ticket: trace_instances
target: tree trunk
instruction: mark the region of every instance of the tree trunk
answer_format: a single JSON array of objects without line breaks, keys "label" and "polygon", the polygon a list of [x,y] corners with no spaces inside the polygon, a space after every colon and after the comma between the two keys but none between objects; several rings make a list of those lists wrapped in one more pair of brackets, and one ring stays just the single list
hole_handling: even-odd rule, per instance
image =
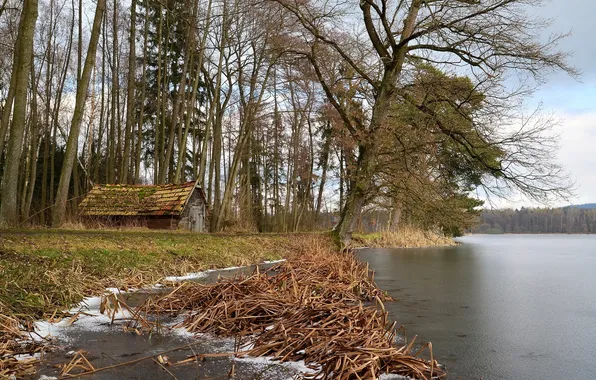
[{"label": "tree trunk", "polygon": [[[106,96],[106,34],[105,21],[106,17],[104,13],[104,18],[102,22],[103,27],[102,40],[102,45],[101,43],[102,51],[101,56],[102,60],[101,67],[101,98],[100,113],[98,131],[98,138],[95,151],[95,158],[93,174],[94,182],[99,184],[100,180],[100,169],[102,157],[101,152],[101,148],[107,122],[108,114],[105,100]],[[104,156],[104,164],[107,156]]]},{"label": "tree trunk", "polygon": [[336,232],[343,247],[347,247],[350,243],[354,227],[354,223],[364,204],[364,201],[370,187],[373,163],[373,157],[371,149],[361,144],[359,151],[359,155],[357,164],[358,168],[354,176],[350,190],[347,194],[344,206],[342,210],[340,221],[336,228]]},{"label": "tree trunk", "polygon": [[[200,42],[198,57],[198,62],[196,68],[196,76],[193,83],[191,99],[188,106],[185,122],[185,131],[180,148],[179,161],[177,165],[174,182],[179,182],[186,159],[185,155],[186,151],[186,146],[191,121],[194,115],[197,91],[200,80],[208,34],[211,20],[211,9],[212,1],[209,0],[206,15],[206,23],[202,38]],[[198,2],[195,2],[195,7],[193,11],[193,26],[196,22]],[[191,30],[191,41],[194,42],[194,26]],[[207,136],[208,132],[206,129],[205,143],[207,143]],[[195,47],[193,42],[191,45],[191,51]],[[201,184],[203,187],[203,179],[201,179]]]},{"label": "tree trunk", "polygon": [[[213,128],[212,164],[210,168],[210,186],[213,190],[213,203],[211,221],[211,232],[219,230],[218,224],[219,216],[221,212],[221,168],[222,146],[222,138],[223,108],[221,102],[221,88],[223,61],[225,49],[227,43],[228,23],[227,1],[224,0],[223,5],[222,17],[221,36],[219,43],[219,59],[217,72],[216,83],[214,90],[213,100],[216,114]],[[213,187],[211,184],[211,168],[213,168]]]},{"label": "tree trunk", "polygon": [[52,215],[52,224],[56,227],[62,224],[66,209],[66,205],[68,194],[68,189],[77,153],[78,140],[87,94],[91,72],[94,67],[102,20],[106,7],[106,0],[98,0],[87,54],[81,78],[77,87],[75,106],[74,112],[68,139],[67,147],[62,168],[55,204]]},{"label": "tree trunk", "polygon": [[397,232],[399,229],[400,222],[401,220],[402,206],[400,202],[396,200],[392,200],[393,204],[391,206],[389,222],[388,230]]},{"label": "tree trunk", "polygon": [[327,173],[329,161],[329,156],[331,144],[331,126],[329,121],[327,121],[325,129],[323,131],[323,136],[324,142],[321,151],[321,157],[320,161],[321,167],[321,176],[318,193],[314,221],[315,219],[315,226],[320,216],[321,209],[324,189],[327,177]]},{"label": "tree trunk", "polygon": [[[14,98],[16,87],[16,83],[17,79],[16,75],[11,75],[11,81],[10,79],[9,89],[2,112],[2,115],[0,123],[0,159],[4,149],[4,145],[10,122],[10,117],[13,105]],[[16,72],[18,65],[18,52],[19,48],[20,36],[18,36],[17,41],[15,45],[15,51],[13,57],[13,73]]]},{"label": "tree trunk", "polygon": [[157,105],[154,135],[154,167],[153,184],[159,184],[159,171],[161,167],[162,144],[161,144],[163,124],[161,115],[163,111],[162,103],[165,95],[165,91],[161,91],[162,85],[162,70],[163,72],[162,52],[163,16],[163,8],[160,3],[159,10],[159,18],[157,35],[158,40],[157,65],[157,98],[156,103]]},{"label": "tree trunk", "polygon": [[[179,121],[179,116],[186,90],[186,78],[189,64],[192,59],[191,43],[187,43],[181,75],[181,79],[178,85],[177,93],[174,102],[171,118],[167,148],[165,154],[164,164],[160,171],[160,176],[159,180],[161,184],[166,182],[167,170],[172,165],[175,137],[176,139],[176,131]],[[169,180],[171,181],[175,179],[170,176]],[[188,33],[187,38],[190,38],[190,33]],[[183,152],[178,152],[182,155],[183,155]],[[183,159],[183,157],[179,157],[179,159]]]},{"label": "tree trunk", "polygon": [[14,100],[14,112],[4,174],[2,197],[0,204],[0,224],[14,225],[18,223],[18,190],[19,172],[25,127],[28,85],[33,56],[33,41],[36,21],[38,14],[38,0],[25,0],[23,7],[22,15],[19,25],[20,45],[18,42],[18,64],[12,74],[16,79],[16,86]]},{"label": "tree trunk", "polygon": [[121,183],[128,183],[128,178],[130,163],[130,152],[132,145],[131,141],[133,132],[135,103],[134,94],[135,94],[136,74],[136,57],[135,46],[136,42],[135,38],[136,24],[136,0],[131,1],[130,19],[131,17],[129,40],[129,48],[127,96],[127,105],[124,142],[124,149],[121,168]]},{"label": "tree trunk", "polygon": [[141,83],[142,88],[141,91],[141,95],[139,101],[139,108],[140,106],[137,134],[137,138],[135,152],[135,164],[134,183],[140,183],[140,173],[142,149],[143,132],[145,103],[146,95],[147,62],[148,50],[149,17],[149,7],[145,7],[145,12],[143,41],[144,49]]},{"label": "tree trunk", "polygon": [[349,245],[354,227],[354,221],[361,211],[367,194],[371,190],[376,161],[378,136],[376,135],[385,121],[389,111],[390,98],[391,98],[395,84],[396,72],[394,73],[386,73],[385,78],[389,83],[393,83],[380,91],[377,97],[373,110],[368,134],[359,140],[358,151],[358,158],[353,170],[350,174],[349,182],[350,184],[346,198],[346,202],[343,208],[340,221],[336,229],[340,243],[345,247]]},{"label": "tree trunk", "polygon": [[[44,150],[41,189],[41,224],[45,226],[46,220],[47,194],[48,170],[49,166],[50,148],[51,125],[50,124],[51,96],[52,84],[51,80],[54,69],[54,64],[55,52],[51,49],[52,43],[52,33],[49,34],[47,47],[48,53],[48,57],[45,80],[45,96],[44,133]],[[53,19],[53,1],[50,2],[50,19]],[[50,28],[50,32],[54,29]]]},{"label": "tree trunk", "polygon": [[116,149],[116,144],[118,121],[117,109],[118,87],[117,56],[118,45],[117,24],[117,12],[118,2],[114,1],[113,17],[112,48],[111,78],[112,82],[111,95],[111,108],[109,134],[109,146],[107,171],[107,181],[110,183],[116,183],[116,154],[118,153]]},{"label": "tree trunk", "polygon": [[31,69],[31,81],[34,83],[31,97],[31,132],[30,143],[31,145],[29,161],[30,162],[28,184],[25,188],[27,190],[24,192],[25,196],[23,199],[22,210],[22,218],[25,220],[29,218],[30,210],[36,183],[38,154],[39,148],[38,124],[37,91],[37,86],[35,78],[35,71],[32,64]]},{"label": "tree trunk", "polygon": [[[2,112],[2,116],[0,120],[0,160],[4,152],[4,146],[10,123],[10,118],[13,106],[15,93],[17,86],[17,75],[11,75],[9,85],[9,89]],[[17,73],[19,65],[19,55],[22,37],[22,29],[19,25],[19,27],[13,53],[12,74]],[[0,196],[2,193],[2,186],[3,179],[0,177]],[[24,11],[21,17],[21,22],[24,15]],[[2,10],[4,10],[5,2],[4,2]]]}]

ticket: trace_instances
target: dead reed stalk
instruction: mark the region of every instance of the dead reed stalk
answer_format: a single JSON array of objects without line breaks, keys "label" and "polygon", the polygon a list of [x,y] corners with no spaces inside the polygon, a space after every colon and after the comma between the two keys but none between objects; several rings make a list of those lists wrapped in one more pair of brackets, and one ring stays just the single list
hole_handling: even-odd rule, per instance
[{"label": "dead reed stalk", "polygon": [[419,379],[441,378],[445,375],[433,358],[426,360],[411,352],[414,342],[406,346],[397,346],[395,342],[396,331],[395,324],[390,322],[383,303],[392,299],[377,287],[367,265],[360,262],[350,253],[333,253],[312,250],[296,256],[264,273],[255,272],[252,276],[223,279],[214,284],[183,283],[165,296],[149,300],[137,309],[138,325],[144,328],[151,314],[184,314],[185,318],[177,327],[182,327],[193,333],[208,333],[217,336],[234,336],[239,337],[248,356],[270,356],[282,362],[302,360],[317,372],[304,377],[323,379],[352,379],[375,378],[384,373],[393,373]]},{"label": "dead reed stalk", "polygon": [[354,240],[356,245],[365,246],[372,248],[418,248],[434,246],[452,246],[457,244],[452,238],[444,236],[441,231],[425,230],[410,226],[403,226],[398,230],[387,230],[375,233],[357,236]]},{"label": "dead reed stalk", "polygon": [[[32,355],[41,351],[41,347],[33,342],[26,341],[26,337],[23,327],[15,318],[0,314],[0,379],[11,378],[22,379],[31,377],[36,373],[35,365],[40,361]],[[18,359],[20,355],[25,355],[24,358]]]}]

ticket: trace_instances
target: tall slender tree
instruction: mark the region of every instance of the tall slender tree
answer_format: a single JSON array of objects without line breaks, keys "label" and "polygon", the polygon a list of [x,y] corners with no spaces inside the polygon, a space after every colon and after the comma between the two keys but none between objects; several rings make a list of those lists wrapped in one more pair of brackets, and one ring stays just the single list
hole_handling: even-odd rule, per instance
[{"label": "tall slender tree", "polygon": [[136,41],[136,0],[132,0],[130,12],[131,18],[129,36],[129,49],[128,72],[127,95],[126,105],[127,105],[125,128],[123,157],[120,170],[121,174],[121,182],[126,183],[129,181],[130,160],[131,155],[133,132],[133,127],[135,124],[135,112],[136,103],[135,98],[136,76],[136,51],[135,47]]},{"label": "tall slender tree", "polygon": [[[18,204],[19,169],[21,162],[21,157],[26,126],[27,97],[31,67],[33,59],[33,42],[36,22],[38,15],[38,0],[25,0],[19,25],[19,30],[17,42],[17,52],[12,74],[15,79],[14,106],[8,149],[4,173],[2,196],[0,202],[0,224],[16,225],[19,221]],[[8,108],[3,112],[9,112]]]},{"label": "tall slender tree", "polygon": [[72,119],[67,145],[56,196],[56,201],[52,211],[52,225],[57,227],[61,225],[64,221],[68,196],[68,190],[78,150],[78,140],[87,96],[91,73],[94,68],[98,44],[102,21],[106,8],[106,0],[98,0],[90,38],[89,45],[81,78],[78,84],[76,93],[75,108]]}]

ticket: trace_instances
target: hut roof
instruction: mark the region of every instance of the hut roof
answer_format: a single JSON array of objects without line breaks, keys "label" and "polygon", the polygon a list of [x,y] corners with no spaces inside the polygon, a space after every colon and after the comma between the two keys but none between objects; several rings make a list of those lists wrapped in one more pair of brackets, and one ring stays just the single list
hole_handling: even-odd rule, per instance
[{"label": "hut roof", "polygon": [[197,182],[193,181],[181,184],[149,185],[95,185],[78,207],[82,216],[177,216],[181,214],[195,188],[203,194],[201,189],[197,187]]}]

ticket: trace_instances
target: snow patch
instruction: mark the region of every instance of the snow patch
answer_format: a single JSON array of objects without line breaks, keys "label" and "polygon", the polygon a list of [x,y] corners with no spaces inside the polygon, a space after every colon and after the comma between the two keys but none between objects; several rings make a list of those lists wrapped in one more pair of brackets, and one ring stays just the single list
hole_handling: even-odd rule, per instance
[{"label": "snow patch", "polygon": [[285,259],[279,259],[281,260],[265,261],[262,263],[267,264],[275,264],[279,263],[284,262],[287,260]]},{"label": "snow patch", "polygon": [[232,338],[215,337],[212,335],[205,333],[195,333],[188,331],[188,329],[184,327],[177,327],[186,319],[185,315],[180,315],[167,323],[162,324],[167,330],[169,334],[182,338],[192,340],[200,339],[217,341],[222,342],[226,344],[234,344],[235,340]]},{"label": "snow patch", "polygon": [[33,355],[29,354],[17,354],[12,357],[18,361],[25,361],[35,359],[39,359],[41,358],[41,354],[39,353],[34,353]]},{"label": "snow patch", "polygon": [[193,333],[188,331],[185,327],[174,327],[169,330],[173,335],[178,336],[184,338],[195,338],[198,336],[197,335]]},{"label": "snow patch", "polygon": [[169,276],[164,278],[165,281],[174,282],[179,282],[189,280],[194,280],[207,277],[208,276],[206,272],[197,272],[195,273],[189,273],[183,276]]},{"label": "snow patch", "polygon": [[248,356],[242,357],[233,358],[233,360],[241,362],[248,363],[253,365],[265,367],[273,365],[281,366],[290,369],[294,371],[299,372],[303,375],[312,375],[317,373],[318,369],[309,368],[303,360],[299,361],[293,361],[281,362],[271,357],[255,357]]},{"label": "snow patch", "polygon": [[[320,369],[320,367],[313,368],[309,368],[303,360],[299,361],[295,361],[281,362],[271,357],[256,357],[246,356],[244,357],[237,357],[232,359],[234,360],[250,364],[261,367],[265,367],[274,365],[281,366],[296,372],[299,372],[303,375],[315,375]],[[378,379],[381,380],[412,380],[411,378],[395,374],[381,374]],[[303,354],[304,350],[297,352]],[[288,379],[292,379],[295,377],[291,377]]]},{"label": "snow patch", "polygon": [[[112,316],[105,315],[100,313],[102,297],[87,297],[79,304],[67,311],[74,316],[71,318],[65,318],[58,322],[38,321],[34,323],[34,332],[28,334],[33,341],[43,341],[58,337],[66,340],[64,335],[65,329],[72,326],[89,331],[99,331],[103,330],[108,326],[117,321],[130,319],[132,316],[127,310],[120,310]],[[122,292],[116,288],[107,288],[103,295],[118,294]]]},{"label": "snow patch", "polygon": [[[165,281],[172,282],[178,282],[190,280],[195,280],[208,277],[210,273],[238,270],[244,269],[252,267],[252,266],[236,266],[219,269],[211,269],[199,272],[189,273],[185,275],[181,276],[169,276],[164,278]],[[268,261],[264,261],[263,264],[275,264],[287,261],[285,258],[280,260]]]}]

